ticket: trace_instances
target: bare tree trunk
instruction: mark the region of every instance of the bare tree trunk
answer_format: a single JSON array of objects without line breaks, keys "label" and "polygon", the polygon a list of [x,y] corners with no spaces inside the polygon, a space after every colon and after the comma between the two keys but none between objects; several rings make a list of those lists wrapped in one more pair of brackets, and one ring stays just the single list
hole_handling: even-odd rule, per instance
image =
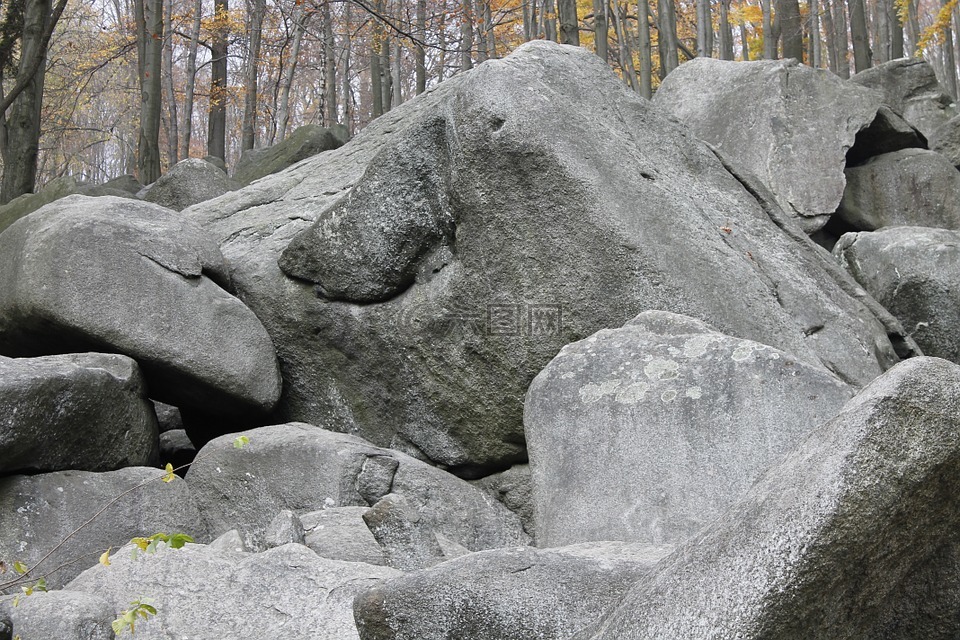
[{"label": "bare tree trunk", "polygon": [[381,47],[380,69],[381,77],[381,93],[383,104],[383,112],[386,113],[392,108],[393,91],[391,69],[391,42],[389,38],[385,38]]},{"label": "bare tree trunk", "polygon": [[168,0],[163,13],[165,38],[163,44],[162,65],[166,72],[162,77],[163,83],[164,97],[167,103],[167,147],[168,165],[173,166],[178,160],[178,142],[179,138],[177,105],[174,81],[172,27],[172,0]]},{"label": "bare tree trunk", "polygon": [[543,31],[545,39],[552,41],[557,41],[557,16],[555,0],[544,0],[544,5],[541,14],[544,25]]},{"label": "bare tree trunk", "polygon": [[445,76],[446,66],[447,41],[446,36],[446,18],[447,14],[445,11],[441,11],[438,17],[439,24],[437,29],[438,37],[438,47],[439,51],[438,60],[438,71],[437,69],[438,83],[442,82]]},{"label": "bare tree trunk", "polygon": [[461,41],[460,45],[461,53],[461,70],[467,70],[472,69],[473,65],[472,57],[473,41],[473,13],[471,7],[471,0],[463,0],[462,4],[463,14],[461,18]]},{"label": "bare tree trunk", "polygon": [[535,30],[535,20],[532,11],[536,3],[532,0],[523,0],[521,4],[523,27],[523,32],[524,42],[532,41]]},{"label": "bare tree trunk", "polygon": [[916,55],[921,34],[918,15],[917,0],[903,0],[907,9],[907,34],[909,42],[909,49],[908,54],[911,56]]},{"label": "bare tree trunk", "polygon": [[618,0],[614,0],[614,7],[611,13],[613,18],[615,31],[618,43],[619,59],[620,64],[624,77],[624,81],[636,91],[640,89],[632,60],[632,52],[630,51],[629,42],[624,24],[623,9]]},{"label": "bare tree trunk", "polygon": [[797,0],[778,0],[777,12],[780,16],[782,43],[782,58],[794,58],[803,63],[803,37],[802,22],[799,7]]},{"label": "bare tree trunk", "polygon": [[608,39],[609,26],[607,20],[607,13],[606,8],[607,4],[605,0],[593,0],[593,20],[595,44],[595,51],[602,60],[607,61],[609,53],[608,48],[609,44]]},{"label": "bare tree trunk", "polygon": [[401,42],[397,40],[395,55],[393,59],[392,75],[391,82],[393,90],[393,106],[399,106],[402,102],[402,87],[401,83],[402,61],[402,55]]},{"label": "bare tree trunk", "polygon": [[817,0],[808,0],[809,22],[809,46],[808,61],[810,65],[815,68],[820,68],[822,65],[822,53],[819,17],[819,8]]},{"label": "bare tree trunk", "polygon": [[836,42],[834,35],[835,31],[832,13],[831,3],[839,0],[823,0],[823,12],[822,17],[824,29],[827,35],[825,41],[827,52],[829,70],[835,74],[838,74],[838,66]]},{"label": "bare tree trunk", "polygon": [[[371,42],[370,58],[369,62],[370,66],[372,109],[372,118],[378,117],[384,113],[383,105],[384,103],[382,80],[381,57],[381,50],[385,45],[384,38],[383,27],[378,18],[374,18],[373,31]],[[382,3],[379,1],[377,6],[378,12],[382,7]]]},{"label": "bare tree trunk", "polygon": [[652,99],[652,56],[650,26],[650,17],[649,0],[638,0],[637,6],[638,20],[638,43],[640,67],[640,93],[644,98]]},{"label": "bare tree trunk", "polygon": [[162,99],[161,92],[161,72],[163,33],[163,11],[162,0],[136,0],[134,5],[138,55],[138,71],[141,101],[137,169],[138,178],[144,184],[152,183],[161,176],[161,167],[159,141]]},{"label": "bare tree trunk", "polygon": [[209,103],[207,153],[211,156],[226,161],[226,140],[227,64],[229,28],[229,9],[227,0],[214,0],[214,13],[215,19],[212,36],[211,57],[211,86]]},{"label": "bare tree trunk", "polygon": [[197,66],[197,56],[200,30],[201,24],[202,0],[196,0],[194,7],[193,23],[191,28],[186,71],[185,91],[182,126],[180,132],[180,144],[179,157],[184,158],[190,157],[190,147],[192,135],[192,123]]},{"label": "bare tree trunk", "polygon": [[264,0],[246,0],[249,20],[247,63],[245,70],[244,87],[244,108],[241,135],[241,150],[245,151],[254,148],[256,143],[257,111],[259,93],[258,84],[262,35],[262,27],[266,8]]},{"label": "bare tree trunk", "polygon": [[889,14],[888,5],[892,0],[875,0],[864,7],[871,13],[868,17],[868,24],[870,28],[872,61],[879,64],[889,61],[891,57],[891,29],[887,22]]},{"label": "bare tree trunk", "polygon": [[853,45],[855,68],[856,72],[861,72],[871,66],[871,54],[867,28],[865,12],[863,0],[848,0],[849,5],[851,37]]},{"label": "bare tree trunk", "polygon": [[[335,41],[333,29],[333,24],[329,2],[324,2],[321,9],[322,13],[324,44],[324,88],[325,126],[330,127],[338,122],[336,71]],[[295,58],[299,51],[290,53]],[[296,48],[299,50],[299,41]],[[303,31],[301,28],[297,35]]]},{"label": "bare tree trunk", "polygon": [[772,4],[773,0],[760,0],[762,9],[763,48],[763,59],[771,60],[777,58],[777,40],[774,34],[772,22]]},{"label": "bare tree trunk", "polygon": [[348,1],[343,8],[343,27],[344,31],[343,42],[342,77],[341,76],[342,88],[341,92],[343,104],[343,123],[347,128],[348,134],[352,136],[353,130],[353,113],[352,88],[350,82],[352,44],[350,36],[352,28],[352,12],[351,5]]},{"label": "bare tree trunk", "polygon": [[486,21],[482,19],[484,15],[484,0],[476,0],[476,5],[473,9],[475,15],[481,18],[475,26],[476,52],[477,64],[482,63],[488,59],[488,53],[486,47],[487,42],[486,33]]},{"label": "bare tree trunk", "polygon": [[840,77],[845,78],[850,78],[850,69],[848,53],[848,43],[846,13],[843,0],[833,0],[833,15],[835,44],[837,52],[837,72]]},{"label": "bare tree trunk", "polygon": [[905,53],[903,25],[902,25],[896,3],[891,0],[886,0],[886,6],[888,13],[888,27],[890,31],[891,49],[891,59],[898,59],[904,57]]},{"label": "bare tree trunk", "polygon": [[483,16],[485,35],[487,42],[486,47],[489,59],[498,57],[491,5],[490,0],[484,0],[484,12]]},{"label": "bare tree trunk", "polygon": [[712,19],[710,7],[710,0],[695,0],[696,13],[697,43],[697,55],[701,57],[712,57],[712,52],[711,42],[712,38]]},{"label": "bare tree trunk", "polygon": [[281,83],[277,114],[277,134],[276,143],[284,140],[289,124],[289,100],[298,64],[303,35],[313,13],[304,13],[302,2],[294,5],[292,20],[293,24],[293,35],[290,51]]},{"label": "bare tree trunk", "polygon": [[741,19],[739,24],[741,39],[741,53],[743,61],[750,61],[751,59],[749,44],[748,39],[748,34],[745,22]]},{"label": "bare tree trunk", "polygon": [[558,0],[558,4],[560,24],[560,43],[579,46],[579,22],[577,13],[576,0]]},{"label": "bare tree trunk", "polygon": [[658,0],[658,21],[659,45],[661,61],[661,78],[665,77],[671,71],[679,66],[678,45],[676,23],[676,14],[673,0]]},{"label": "bare tree trunk", "polygon": [[[958,95],[956,58],[954,50],[953,32],[949,21],[944,25],[943,32],[943,57],[944,75],[946,87],[950,95],[955,99]],[[947,6],[949,0],[942,0],[942,6]]]},{"label": "bare tree trunk", "polygon": [[416,11],[416,19],[417,27],[416,34],[421,42],[415,45],[416,83],[416,94],[418,95],[426,91],[426,62],[425,49],[423,43],[426,39],[426,0],[417,0]]},{"label": "bare tree trunk", "polygon": [[730,0],[720,0],[719,40],[720,46],[720,58],[724,60],[734,61],[733,38],[729,18],[729,6]]}]

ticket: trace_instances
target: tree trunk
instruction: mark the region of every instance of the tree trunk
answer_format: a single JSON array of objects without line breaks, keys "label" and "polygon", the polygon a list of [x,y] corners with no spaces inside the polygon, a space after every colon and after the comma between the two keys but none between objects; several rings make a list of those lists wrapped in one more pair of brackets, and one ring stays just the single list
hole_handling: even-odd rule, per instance
[{"label": "tree trunk", "polygon": [[402,102],[402,87],[401,83],[402,63],[402,53],[401,44],[398,39],[396,42],[396,51],[393,60],[391,83],[393,90],[393,106],[399,106]]},{"label": "tree trunk", "polygon": [[558,0],[558,4],[560,24],[560,43],[579,46],[579,22],[577,12],[576,0]]},{"label": "tree trunk", "polygon": [[719,43],[720,41],[720,59],[731,61],[734,60],[733,39],[729,19],[729,8],[730,0],[720,0]]},{"label": "tree trunk", "polygon": [[426,28],[426,0],[417,0],[416,11],[416,19],[417,27],[416,34],[420,41],[415,46],[415,56],[416,94],[418,95],[426,91],[426,60],[424,44],[427,35]]},{"label": "tree trunk", "polygon": [[891,60],[891,29],[888,23],[889,11],[888,7],[893,0],[876,0],[865,7],[871,12],[868,21],[871,28],[871,41],[873,45],[871,49],[872,59],[877,65]]},{"label": "tree trunk", "polygon": [[353,95],[350,80],[352,43],[351,43],[352,15],[351,3],[347,2],[343,8],[343,51],[342,74],[341,78],[342,84],[341,92],[343,107],[343,123],[347,128],[348,136],[353,134]]},{"label": "tree trunk", "polygon": [[652,56],[650,26],[650,17],[649,0],[638,0],[637,8],[638,18],[638,42],[640,69],[640,93],[644,98],[652,99]]},{"label": "tree trunk", "polygon": [[[943,43],[942,47],[945,85],[950,96],[955,99],[958,94],[956,57],[955,55],[952,29],[949,21],[947,21],[943,29]],[[948,0],[941,0],[944,7],[948,4]]]},{"label": "tree trunk", "polygon": [[748,34],[745,22],[742,19],[739,24],[741,39],[741,53],[743,61],[750,61],[751,59],[749,44],[748,39]]},{"label": "tree trunk", "polygon": [[609,30],[609,26],[607,20],[606,0],[593,0],[593,20],[595,44],[595,52],[602,60],[607,61],[609,54],[608,50],[609,44],[608,34]]},{"label": "tree trunk", "polygon": [[289,99],[298,64],[304,31],[313,13],[304,13],[302,3],[295,4],[293,15],[293,35],[288,59],[281,83],[277,114],[277,137],[274,142],[280,142],[284,140],[289,124]]},{"label": "tree trunk", "polygon": [[191,29],[186,70],[185,91],[179,154],[181,158],[190,158],[190,149],[192,134],[192,123],[197,66],[197,57],[201,22],[202,0],[196,0],[194,7],[193,23]]},{"label": "tree trunk", "polygon": [[782,58],[793,58],[803,63],[803,32],[798,0],[778,0],[777,11],[780,17],[782,44]]},{"label": "tree trunk", "polygon": [[679,66],[678,45],[676,23],[676,14],[673,0],[658,0],[658,21],[659,45],[661,61],[661,78],[665,77],[671,71]]},{"label": "tree trunk", "polygon": [[381,50],[384,45],[384,37],[383,28],[378,18],[374,17],[373,32],[371,40],[371,47],[369,59],[371,84],[372,113],[372,117],[376,118],[380,116],[384,113],[383,106],[384,100],[383,95],[381,61]]},{"label": "tree trunk", "polygon": [[697,55],[701,57],[712,57],[712,52],[711,42],[712,38],[712,18],[710,6],[710,0],[695,0],[696,13],[697,43]]},{"label": "tree trunk", "polygon": [[835,31],[832,13],[831,2],[836,0],[823,0],[823,12],[822,16],[823,24],[826,35],[825,41],[828,58],[828,65],[831,72],[838,75],[838,66],[836,42],[834,35]]},{"label": "tree trunk", "polygon": [[255,148],[256,141],[258,96],[259,98],[258,84],[263,23],[266,7],[265,0],[247,0],[247,5],[249,20],[249,26],[247,60],[244,77],[244,108],[241,134],[241,150],[244,151]]},{"label": "tree trunk", "polygon": [[335,43],[332,19],[329,2],[323,2],[322,10],[324,45],[324,86],[325,126],[330,127],[338,122]]},{"label": "tree trunk", "polygon": [[463,14],[461,20],[461,41],[460,45],[461,55],[461,70],[470,70],[473,66],[472,56],[473,42],[473,13],[471,7],[471,0],[463,0],[462,4]]},{"label": "tree trunk", "polygon": [[913,56],[918,53],[918,46],[921,33],[919,22],[917,6],[917,0],[903,0],[907,9],[907,34],[909,41],[909,48],[908,55]]},{"label": "tree trunk", "polygon": [[486,47],[489,58],[497,58],[498,54],[496,46],[496,41],[491,4],[491,0],[484,0],[484,12],[483,16],[486,40],[487,42]]},{"label": "tree trunk", "polygon": [[380,69],[381,77],[381,91],[383,112],[386,113],[392,108],[393,94],[393,90],[391,70],[391,43],[389,39],[385,38],[381,47]]},{"label": "tree trunk", "polygon": [[848,53],[848,43],[846,13],[843,0],[833,0],[833,15],[835,44],[837,52],[837,72],[839,76],[846,79],[850,77],[850,69]]},{"label": "tree trunk", "polygon": [[544,0],[544,5],[541,14],[544,25],[543,31],[545,39],[552,41],[557,41],[557,17],[555,0]]},{"label": "tree trunk", "polygon": [[619,58],[620,65],[623,72],[624,81],[636,91],[640,90],[632,60],[632,53],[629,47],[629,38],[627,37],[624,22],[623,9],[618,0],[614,0],[615,4],[611,14],[613,18],[614,26],[618,44]]},{"label": "tree trunk", "polygon": [[173,166],[178,160],[178,142],[179,138],[177,105],[173,74],[172,7],[172,1],[168,0],[163,13],[165,38],[163,44],[162,66],[167,71],[162,75],[163,83],[164,97],[167,103],[167,147],[168,165]]},{"label": "tree trunk", "polygon": [[487,44],[486,32],[487,24],[483,17],[485,14],[485,0],[476,0],[476,5],[472,9],[475,15],[481,19],[475,24],[476,48],[476,55],[477,63],[481,63],[487,60],[489,56],[486,48]]},{"label": "tree trunk", "polygon": [[855,69],[857,73],[871,67],[871,56],[865,12],[863,0],[848,0],[849,4],[851,37],[853,45]]},{"label": "tree trunk", "polygon": [[821,43],[819,17],[819,9],[817,0],[808,0],[809,22],[809,40],[808,63],[815,68],[820,68],[822,64],[821,53]]},{"label": "tree trunk", "polygon": [[163,11],[162,0],[135,0],[134,5],[138,55],[138,73],[141,97],[137,168],[137,176],[142,184],[149,184],[157,180],[161,174],[159,139],[162,100],[161,89],[161,70],[163,35]]},{"label": "tree trunk", "polygon": [[771,60],[777,57],[777,52],[776,39],[774,36],[772,21],[772,0],[761,0],[762,16],[763,42],[763,59]]},{"label": "tree trunk", "polygon": [[903,27],[897,7],[897,3],[891,0],[887,0],[886,5],[888,13],[888,27],[890,31],[891,49],[891,59],[898,59],[904,57],[905,53]]},{"label": "tree trunk", "polygon": [[229,13],[228,0],[214,0],[214,24],[212,29],[211,56],[211,85],[209,101],[207,155],[226,161],[226,140],[227,64],[229,28]]}]

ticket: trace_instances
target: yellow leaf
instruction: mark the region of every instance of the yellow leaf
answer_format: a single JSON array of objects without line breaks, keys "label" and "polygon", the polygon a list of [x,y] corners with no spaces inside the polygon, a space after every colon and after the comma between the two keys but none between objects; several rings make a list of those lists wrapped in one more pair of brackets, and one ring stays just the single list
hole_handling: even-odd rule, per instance
[{"label": "yellow leaf", "polygon": [[101,555],[98,562],[104,566],[110,566],[111,563],[109,557],[110,552],[112,548],[111,547]]},{"label": "yellow leaf", "polygon": [[173,467],[171,463],[167,463],[165,467],[165,474],[162,479],[165,483],[173,482],[175,476]]}]

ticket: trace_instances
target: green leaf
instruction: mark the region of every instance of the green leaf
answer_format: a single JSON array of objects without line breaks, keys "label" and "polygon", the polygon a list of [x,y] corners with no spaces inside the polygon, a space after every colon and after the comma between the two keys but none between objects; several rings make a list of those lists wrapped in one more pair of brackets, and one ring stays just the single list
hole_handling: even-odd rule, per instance
[{"label": "green leaf", "polygon": [[119,618],[112,622],[112,628],[115,634],[119,635],[125,626],[123,620]]},{"label": "green leaf", "polygon": [[248,436],[241,435],[234,439],[233,444],[234,448],[238,449],[242,449],[245,445],[249,444],[250,440]]},{"label": "green leaf", "polygon": [[29,570],[27,566],[23,563],[19,561],[15,561],[13,566],[15,572],[21,575],[25,574]]},{"label": "green leaf", "polygon": [[187,543],[193,543],[194,539],[190,535],[182,533],[177,533],[170,536],[167,542],[171,548],[176,549],[182,548]]}]

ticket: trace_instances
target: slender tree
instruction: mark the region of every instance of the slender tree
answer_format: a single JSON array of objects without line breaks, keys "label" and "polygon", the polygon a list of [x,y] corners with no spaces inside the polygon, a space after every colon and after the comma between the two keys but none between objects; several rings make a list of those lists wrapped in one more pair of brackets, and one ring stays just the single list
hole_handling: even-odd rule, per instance
[{"label": "slender tree", "polygon": [[848,0],[848,4],[850,15],[850,27],[854,56],[855,69],[857,73],[871,67],[871,54],[864,5],[862,0]]},{"label": "slender tree", "polygon": [[163,12],[162,0],[135,0],[134,7],[137,38],[138,64],[138,73],[141,100],[139,134],[137,158],[137,176],[142,183],[147,184],[154,182],[161,174],[159,139],[162,99],[161,90],[161,74],[163,31]]},{"label": "slender tree", "polygon": [[168,0],[164,6],[163,17],[164,38],[162,56],[162,70],[163,97],[167,107],[166,117],[167,127],[167,164],[173,166],[178,160],[178,113],[175,86],[173,55],[173,0]]},{"label": "slender tree", "polygon": [[777,10],[780,20],[782,43],[782,57],[787,58],[794,58],[801,62],[803,61],[803,33],[801,17],[798,0],[778,0]]},{"label": "slender tree", "polygon": [[193,8],[193,18],[188,48],[188,55],[185,73],[185,87],[183,107],[183,121],[180,130],[180,142],[179,157],[186,158],[190,156],[190,149],[192,134],[192,125],[194,102],[194,97],[197,69],[197,59],[202,13],[202,0],[195,0]]},{"label": "slender tree", "polygon": [[606,0],[593,0],[593,23],[594,29],[595,51],[602,60],[607,61],[608,57],[609,37],[608,38],[609,27],[607,19],[607,4]]},{"label": "slender tree", "polygon": [[211,42],[211,84],[209,101],[207,150],[208,155],[226,161],[226,136],[227,92],[229,18],[228,0],[214,0],[214,17]]},{"label": "slender tree", "polygon": [[575,46],[579,46],[579,25],[576,0],[558,0],[558,4],[560,24],[560,40],[561,44],[567,44]]},{"label": "slender tree", "polygon": [[652,98],[652,53],[650,27],[650,13],[649,0],[638,0],[637,6],[638,22],[638,44],[640,68],[640,93],[643,97],[648,99]]}]

